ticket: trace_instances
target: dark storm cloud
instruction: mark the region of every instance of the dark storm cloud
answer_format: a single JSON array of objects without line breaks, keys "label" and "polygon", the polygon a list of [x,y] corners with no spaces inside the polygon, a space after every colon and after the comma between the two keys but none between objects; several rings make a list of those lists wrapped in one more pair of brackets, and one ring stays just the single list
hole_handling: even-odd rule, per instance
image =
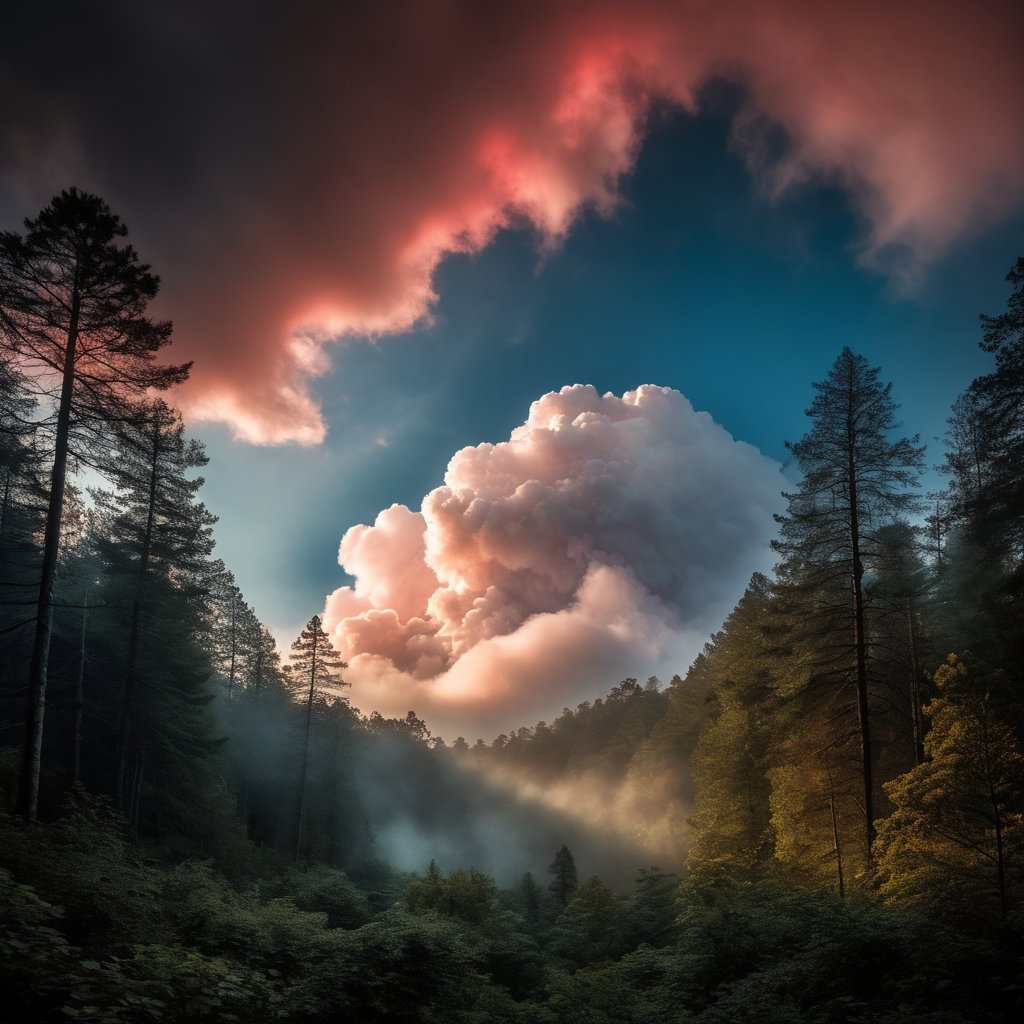
[{"label": "dark storm cloud", "polygon": [[[403,331],[431,314],[434,270],[446,253],[478,251],[506,225],[532,224],[544,245],[557,243],[586,205],[611,210],[620,178],[632,169],[655,101],[690,109],[699,84],[718,74],[743,83],[751,98],[734,136],[771,191],[822,176],[844,186],[865,218],[862,256],[878,261],[899,251],[918,261],[1005,214],[1020,198],[1024,137],[1020,7],[1012,3],[865,2],[829,5],[800,0],[704,2],[407,2],[392,3],[45,3],[7,11],[0,46],[0,202],[9,222],[38,209],[57,188],[73,183],[102,193],[129,224],[141,252],[164,277],[163,311],[176,320],[176,358],[196,358],[195,377],[179,400],[191,417],[227,421],[248,440],[316,442],[325,430],[307,382],[329,366],[322,344],[335,337]],[[790,143],[781,160],[762,162],[764,125],[781,125]]]}]

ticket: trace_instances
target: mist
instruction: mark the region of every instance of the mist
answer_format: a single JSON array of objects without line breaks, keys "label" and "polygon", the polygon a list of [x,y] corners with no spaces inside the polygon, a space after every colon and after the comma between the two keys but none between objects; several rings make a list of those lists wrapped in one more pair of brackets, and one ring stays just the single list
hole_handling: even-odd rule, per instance
[{"label": "mist", "polygon": [[445,873],[474,866],[495,878],[505,888],[528,870],[543,884],[554,854],[563,844],[572,849],[581,878],[597,873],[611,886],[629,890],[638,867],[650,867],[656,854],[619,831],[612,816],[574,814],[567,806],[552,806],[535,787],[518,788],[509,777],[503,783],[463,763],[452,752],[430,750],[396,737],[381,737],[361,749],[352,759],[351,779],[363,798],[369,839],[366,855],[385,859],[399,870],[422,873],[433,858]]}]

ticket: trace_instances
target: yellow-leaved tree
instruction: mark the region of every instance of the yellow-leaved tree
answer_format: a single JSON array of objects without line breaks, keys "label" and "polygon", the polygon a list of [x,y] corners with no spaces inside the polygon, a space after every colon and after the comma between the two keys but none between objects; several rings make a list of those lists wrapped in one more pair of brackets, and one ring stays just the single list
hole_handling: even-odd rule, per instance
[{"label": "yellow-leaved tree", "polygon": [[981,924],[1006,923],[1019,912],[1024,886],[1024,760],[1011,727],[1000,713],[1003,675],[967,654],[950,656],[934,677],[940,693],[924,710],[932,725],[925,742],[926,761],[884,787],[895,811],[878,825],[878,874],[881,895],[890,903],[950,919]]}]

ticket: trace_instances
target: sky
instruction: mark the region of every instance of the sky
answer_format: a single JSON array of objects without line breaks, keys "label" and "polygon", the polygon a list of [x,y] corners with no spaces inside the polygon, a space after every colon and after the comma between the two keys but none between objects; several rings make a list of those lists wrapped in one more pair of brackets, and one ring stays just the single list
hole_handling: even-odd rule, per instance
[{"label": "sky", "polygon": [[28,4],[10,15],[0,48],[0,226],[13,229],[71,183],[102,195],[129,225],[131,241],[164,281],[154,311],[176,322],[171,359],[195,359],[192,379],[174,398],[211,456],[203,498],[218,516],[217,547],[251,604],[284,644],[317,612],[349,661],[353,704],[398,715],[413,706],[441,734],[493,735],[595,697],[626,676],[681,673],[757,571],[769,571],[772,513],[783,510],[785,441],[802,435],[813,389],[846,344],[883,368],[910,434],[921,433],[937,463],[949,404],[992,359],[978,349],[978,313],[1002,311],[1009,265],[1024,251],[1024,18],[1018,4],[997,2],[611,2],[179,3]]}]

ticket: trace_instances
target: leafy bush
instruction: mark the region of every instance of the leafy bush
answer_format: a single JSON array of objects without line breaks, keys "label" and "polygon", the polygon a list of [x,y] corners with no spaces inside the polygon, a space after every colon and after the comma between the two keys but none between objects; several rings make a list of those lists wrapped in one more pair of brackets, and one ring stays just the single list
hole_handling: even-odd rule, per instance
[{"label": "leafy bush", "polygon": [[55,1000],[65,988],[67,974],[75,963],[74,950],[55,926],[63,915],[63,911],[40,899],[31,886],[18,884],[10,872],[0,868],[0,961],[3,965],[3,1005],[11,1019],[32,1020],[39,1008]]},{"label": "leafy bush", "polygon": [[219,957],[208,957],[196,951],[176,946],[149,945],[136,947],[129,957],[114,958],[109,962],[83,961],[77,974],[72,978],[73,988],[62,1010],[68,1019],[125,1023],[161,1021],[167,1024],[242,1020],[255,1024],[278,1019],[283,998],[275,984],[265,976]]},{"label": "leafy bush", "polygon": [[333,931],[321,949],[324,957],[309,966],[290,993],[289,1001],[295,1008],[296,1020],[353,1019],[363,1024],[416,1022],[444,1024],[463,1020],[485,982],[480,953],[464,940],[458,922],[431,914],[415,916],[400,908],[393,908],[374,922],[354,931]]},{"label": "leafy bush", "polygon": [[61,818],[51,824],[26,824],[20,819],[0,814],[0,865],[7,867],[18,879],[33,886],[41,898],[65,908],[61,930],[73,944],[94,952],[114,942],[144,942],[165,941],[170,938],[160,907],[161,871],[142,864],[130,843],[125,820],[113,810],[106,799],[93,796],[80,789],[70,795]]},{"label": "leafy bush", "polygon": [[315,866],[305,870],[295,868],[289,869],[281,879],[259,885],[260,896],[289,900],[301,911],[327,914],[327,927],[350,929],[361,926],[370,920],[372,912],[368,898],[348,877],[343,871],[322,866]]}]

